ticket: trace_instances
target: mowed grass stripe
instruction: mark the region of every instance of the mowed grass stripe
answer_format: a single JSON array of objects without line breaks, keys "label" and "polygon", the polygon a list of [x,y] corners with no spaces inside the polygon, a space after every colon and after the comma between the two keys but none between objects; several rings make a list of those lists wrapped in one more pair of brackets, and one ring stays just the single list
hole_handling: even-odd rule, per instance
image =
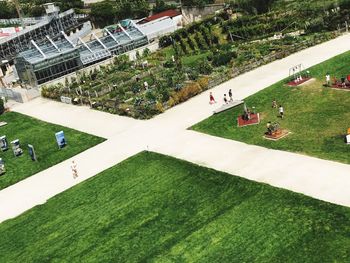
[{"label": "mowed grass stripe", "polygon": [[324,260],[346,262],[350,257],[350,209],[315,200],[302,195],[260,184],[183,161],[154,153],[141,153],[66,191],[49,200],[46,204],[34,208],[15,219],[0,224],[0,262],[44,262],[48,261],[67,262],[259,262],[283,261],[324,262]]}]

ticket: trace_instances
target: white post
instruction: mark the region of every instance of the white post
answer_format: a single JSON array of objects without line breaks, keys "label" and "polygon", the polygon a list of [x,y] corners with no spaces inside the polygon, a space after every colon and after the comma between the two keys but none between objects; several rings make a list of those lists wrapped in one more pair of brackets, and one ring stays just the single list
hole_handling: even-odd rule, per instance
[{"label": "white post", "polygon": [[78,38],[81,43],[92,53],[94,53],[89,47],[81,38],[80,36],[79,38]]},{"label": "white post", "polygon": [[46,35],[46,37],[49,41],[55,48],[59,53],[60,51],[60,49],[58,47],[48,35]]},{"label": "white post", "polygon": [[73,44],[65,33],[66,32],[62,31],[61,32],[64,37],[72,46],[73,47],[75,47],[75,45]]},{"label": "white post", "polygon": [[46,55],[44,53],[35,42],[34,40],[31,40],[31,42],[34,46],[40,53],[44,58],[45,59],[46,59]]},{"label": "white post", "polygon": [[108,50],[108,49],[103,43],[96,35],[95,33],[92,33],[93,37],[101,44],[101,47],[102,45],[104,49]]},{"label": "white post", "polygon": [[115,41],[118,45],[119,43],[117,40],[110,31],[106,28],[105,27],[105,31],[110,35],[108,36],[111,36],[114,41]]},{"label": "white post", "polygon": [[119,23],[117,24],[118,26],[123,32],[125,34],[132,40],[132,38],[120,24]]}]

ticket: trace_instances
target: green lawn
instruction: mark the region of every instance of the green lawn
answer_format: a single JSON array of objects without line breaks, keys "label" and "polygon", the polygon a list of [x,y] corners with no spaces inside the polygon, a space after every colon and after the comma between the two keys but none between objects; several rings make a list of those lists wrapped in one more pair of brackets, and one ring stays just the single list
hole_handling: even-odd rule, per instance
[{"label": "green lawn", "polygon": [[[104,139],[61,126],[48,123],[14,112],[9,112],[0,116],[0,120],[9,123],[5,126],[0,127],[0,136],[6,135],[10,147],[8,151],[4,152],[0,152],[0,157],[5,161],[6,173],[0,177],[0,189],[7,187],[34,174],[46,169],[83,151],[105,140]],[[10,142],[16,139],[20,139],[21,147],[25,153],[19,157],[14,157],[11,147]],[[62,130],[64,131],[67,142],[67,146],[59,150],[55,138],[55,133]],[[31,159],[28,152],[28,143],[34,146],[38,161],[34,163]]]},{"label": "green lawn", "polygon": [[210,262],[350,262],[350,209],[320,201],[292,192],[253,182],[162,155],[144,152],[133,157],[72,188],[52,198],[45,204],[34,208],[15,219],[9,220],[0,224],[0,262]]},{"label": "green lawn", "polygon": [[[344,143],[344,138],[347,128],[350,127],[350,91],[335,90],[323,87],[326,73],[330,72],[331,76],[341,77],[350,74],[350,51],[311,68],[310,72],[317,80],[305,86],[293,88],[283,85],[287,81],[282,81],[271,86],[245,99],[249,108],[255,106],[257,111],[260,112],[262,121],[260,125],[250,126],[238,128],[236,118],[243,113],[243,106],[215,115],[193,126],[192,129],[205,133],[230,139],[241,141],[266,147],[305,154],[325,159],[335,160],[346,163],[350,163],[350,146]],[[267,121],[278,121],[282,128],[290,130],[291,134],[284,138],[278,141],[270,141],[263,138]],[[277,117],[279,110],[271,108],[271,103],[274,98],[278,103],[283,105],[285,109],[285,118],[282,120]]]}]

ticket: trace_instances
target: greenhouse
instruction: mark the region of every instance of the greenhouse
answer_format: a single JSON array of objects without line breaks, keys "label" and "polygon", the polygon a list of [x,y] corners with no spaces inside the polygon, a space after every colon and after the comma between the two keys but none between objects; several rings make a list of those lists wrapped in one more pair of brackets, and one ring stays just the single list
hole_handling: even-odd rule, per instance
[{"label": "greenhouse", "polygon": [[90,36],[91,41],[85,41],[81,38],[75,43],[70,40],[62,31],[61,36],[58,40],[53,40],[47,36],[47,41],[39,45],[35,41],[31,40],[31,48],[22,52],[16,57],[15,62],[16,69],[19,77],[22,82],[31,86],[36,86],[65,75],[108,58],[114,55],[118,55],[142,46],[148,44],[148,39],[146,35],[140,31],[136,25],[131,21],[123,25],[118,24],[111,30],[104,28],[102,37],[98,37],[93,32]]}]

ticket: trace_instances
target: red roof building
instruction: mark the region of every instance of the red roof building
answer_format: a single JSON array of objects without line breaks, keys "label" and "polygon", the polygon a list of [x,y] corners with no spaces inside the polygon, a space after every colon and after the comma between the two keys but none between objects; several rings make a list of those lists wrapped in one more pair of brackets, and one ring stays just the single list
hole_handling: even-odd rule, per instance
[{"label": "red roof building", "polygon": [[148,17],[141,20],[136,23],[139,24],[144,24],[164,17],[168,17],[172,18],[181,15],[181,12],[180,12],[176,10],[167,10],[162,12],[161,12]]}]

